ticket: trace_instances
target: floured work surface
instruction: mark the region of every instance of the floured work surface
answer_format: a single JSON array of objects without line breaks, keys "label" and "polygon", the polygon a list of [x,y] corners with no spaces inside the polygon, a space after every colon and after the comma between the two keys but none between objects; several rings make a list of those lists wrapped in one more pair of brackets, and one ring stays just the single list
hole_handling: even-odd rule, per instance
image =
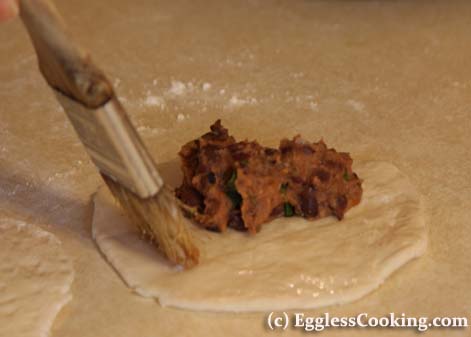
[{"label": "floured work surface", "polygon": [[153,246],[141,240],[139,234],[115,205],[108,191],[102,187],[95,198],[95,210],[92,229],[94,237],[101,251],[129,286],[142,296],[158,298],[162,305],[198,310],[219,311],[256,311],[283,310],[293,308],[313,308],[356,300],[379,286],[389,274],[411,259],[422,254],[426,246],[426,231],[420,197],[407,178],[392,164],[381,162],[371,162],[356,167],[364,182],[364,194],[362,202],[351,210],[341,222],[332,217],[316,221],[309,221],[300,217],[280,218],[269,223],[255,236],[231,230],[221,234],[199,229],[193,226],[202,254],[200,265],[185,271],[170,265],[158,254]]}]

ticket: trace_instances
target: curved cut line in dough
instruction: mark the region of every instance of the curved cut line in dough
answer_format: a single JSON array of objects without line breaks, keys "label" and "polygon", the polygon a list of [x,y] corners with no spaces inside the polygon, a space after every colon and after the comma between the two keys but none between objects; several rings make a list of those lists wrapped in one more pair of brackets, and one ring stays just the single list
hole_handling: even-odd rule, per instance
[{"label": "curved cut line in dough", "polygon": [[420,196],[407,178],[392,164],[381,162],[371,162],[355,166],[355,170],[363,180],[364,193],[362,202],[347,213],[342,222],[332,218],[310,221],[297,217],[277,219],[268,224],[255,236],[247,238],[247,234],[230,230],[223,234],[210,232],[191,226],[202,252],[200,265],[190,270],[184,271],[167,263],[151,245],[141,240],[137,231],[128,222],[105,189],[100,189],[96,196],[92,231],[99,248],[128,286],[144,297],[156,297],[162,305],[196,310],[215,311],[258,311],[314,308],[353,301],[376,289],[392,273],[410,260],[423,254],[426,248],[427,236]]},{"label": "curved cut line in dough", "polygon": [[0,219],[0,255],[2,262],[0,269],[0,336],[47,337],[55,318],[60,311],[72,298],[70,288],[74,278],[74,272],[73,265],[62,249],[61,242],[52,234],[32,224],[10,219]]}]

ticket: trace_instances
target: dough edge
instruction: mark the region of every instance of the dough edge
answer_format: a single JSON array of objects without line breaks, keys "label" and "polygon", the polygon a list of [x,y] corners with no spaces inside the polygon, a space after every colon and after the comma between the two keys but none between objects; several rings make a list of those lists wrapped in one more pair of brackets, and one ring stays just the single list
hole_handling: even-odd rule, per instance
[{"label": "dough edge", "polygon": [[[41,238],[46,238],[51,244],[55,246],[54,250],[58,250],[61,255],[61,265],[62,269],[60,270],[64,275],[61,284],[56,286],[54,290],[55,296],[52,303],[48,302],[47,314],[45,314],[42,306],[42,314],[40,322],[33,322],[40,327],[37,331],[30,331],[31,335],[23,335],[26,336],[35,336],[46,337],[50,335],[50,332],[55,320],[62,309],[73,299],[73,295],[71,291],[75,276],[75,271],[72,261],[62,247],[62,241],[54,234],[33,223],[7,217],[0,219],[0,232],[3,230],[8,230],[13,227],[20,233],[22,231],[30,237],[19,237],[20,240],[28,240],[32,237]],[[43,252],[32,254],[35,258]],[[34,278],[28,282],[32,284],[36,281]],[[58,293],[62,297],[57,298]],[[20,263],[19,268],[23,268]],[[25,307],[21,307],[22,312]],[[45,293],[41,290],[41,294]],[[28,303],[30,298],[28,296]],[[26,323],[31,324],[31,322]],[[23,258],[24,256],[19,257]]]}]

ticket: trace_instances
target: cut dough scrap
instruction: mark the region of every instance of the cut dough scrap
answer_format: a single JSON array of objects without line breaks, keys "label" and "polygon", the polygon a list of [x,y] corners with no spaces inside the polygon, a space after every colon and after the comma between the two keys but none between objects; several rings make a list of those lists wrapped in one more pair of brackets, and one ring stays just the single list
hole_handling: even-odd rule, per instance
[{"label": "cut dough scrap", "polygon": [[356,300],[375,289],[394,271],[411,259],[424,253],[426,247],[427,235],[420,195],[405,176],[394,165],[384,162],[371,162],[355,166],[355,170],[362,179],[364,192],[362,202],[348,212],[342,222],[332,217],[310,222],[300,217],[279,218],[264,226],[262,231],[255,236],[231,230],[221,234],[207,231],[190,225],[198,239],[201,252],[200,264],[192,269],[184,271],[167,263],[151,245],[141,240],[138,232],[128,222],[114,203],[106,189],[100,189],[96,196],[92,231],[99,248],[127,284],[142,296],[157,298],[162,305],[198,310],[215,311],[257,311],[313,308]]},{"label": "cut dough scrap", "polygon": [[29,337],[44,337],[49,336],[49,331],[56,316],[61,309],[71,298],[70,287],[74,278],[74,270],[71,262],[62,249],[60,241],[53,235],[32,224],[8,219],[0,219],[0,258],[2,262],[0,269],[0,336]]}]

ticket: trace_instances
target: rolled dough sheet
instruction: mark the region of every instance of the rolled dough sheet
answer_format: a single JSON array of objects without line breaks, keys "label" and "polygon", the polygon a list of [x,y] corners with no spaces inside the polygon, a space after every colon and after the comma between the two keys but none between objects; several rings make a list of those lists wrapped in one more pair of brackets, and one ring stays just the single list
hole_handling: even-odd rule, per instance
[{"label": "rolled dough sheet", "polygon": [[309,221],[299,217],[279,218],[264,226],[261,232],[251,238],[248,234],[230,230],[221,234],[206,231],[191,225],[202,253],[200,265],[190,270],[183,271],[168,264],[157,252],[153,246],[141,240],[139,234],[123,215],[105,188],[101,188],[95,197],[95,206],[92,231],[99,248],[125,282],[139,294],[146,297],[155,297],[162,305],[196,310],[217,311],[257,311],[312,308],[353,301],[374,290],[394,271],[411,259],[425,252],[427,236],[420,196],[407,178],[393,165],[383,162],[370,162],[357,166],[355,170],[363,180],[364,193],[362,202],[347,213],[342,222],[332,217],[316,221]]},{"label": "rolled dough sheet", "polygon": [[31,337],[44,337],[49,336],[49,331],[56,316],[61,309],[71,298],[70,287],[74,278],[74,270],[71,262],[62,249],[60,241],[53,235],[32,224],[6,219],[0,219],[0,258],[2,262],[0,266],[0,336]]}]

